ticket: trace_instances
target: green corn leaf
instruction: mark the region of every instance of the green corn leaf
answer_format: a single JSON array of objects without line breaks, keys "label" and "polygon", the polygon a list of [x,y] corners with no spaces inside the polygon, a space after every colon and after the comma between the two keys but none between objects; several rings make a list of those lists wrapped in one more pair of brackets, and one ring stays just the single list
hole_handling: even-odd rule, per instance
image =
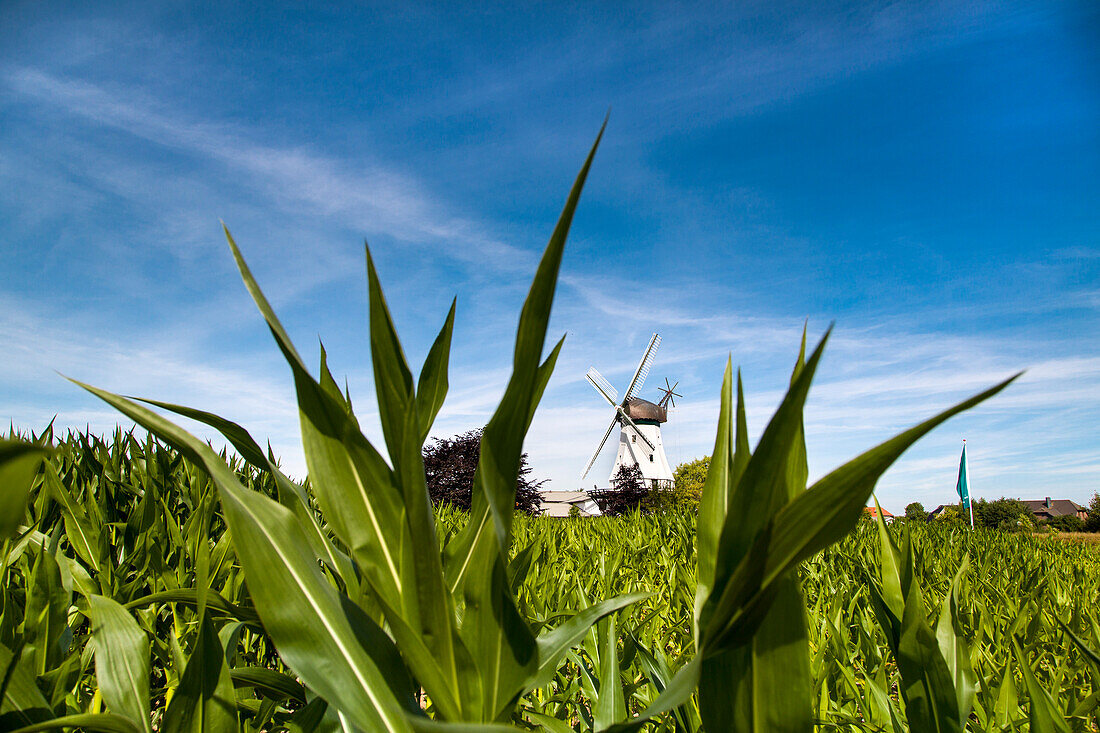
[{"label": "green corn leaf", "polygon": [[[696,623],[695,628],[696,642],[699,642],[700,620],[703,604],[709,599],[714,587],[714,576],[719,541],[737,481],[733,470],[734,458],[737,454],[734,438],[732,391],[732,358],[728,358],[721,390],[721,404],[716,438],[701,498],[697,523],[697,574],[698,582],[695,606]],[[740,421],[745,418],[740,376],[738,371],[737,425],[739,434]]]},{"label": "green corn leaf", "polygon": [[[411,442],[403,439],[394,444],[402,451],[396,474],[360,432],[357,422],[346,410],[346,403],[332,395],[309,374],[227,231],[227,238],[243,278],[291,368],[298,396],[304,450],[312,484],[322,509],[338,535],[348,547],[383,604],[424,635],[438,670],[415,669],[419,679],[446,679],[450,691],[476,689],[478,677],[459,665],[468,655],[458,647],[462,644],[447,629],[454,616],[448,612],[442,579],[429,570],[440,562],[436,554],[413,551],[437,540],[431,527],[426,489],[408,508],[404,500],[416,493],[411,487],[424,481],[422,466],[418,477],[414,466],[421,461],[418,448],[413,459]],[[390,376],[379,389],[387,405],[399,404],[405,367],[395,335],[387,333],[388,313],[375,312],[384,305],[379,288],[372,300],[372,330],[379,330],[375,352]],[[410,521],[421,539],[418,544],[410,533]],[[443,690],[433,689],[428,693],[438,697],[447,696]],[[386,419],[391,432],[397,418]],[[455,696],[459,702],[470,696]]]},{"label": "green corn leaf", "polygon": [[552,679],[567,651],[579,643],[599,620],[632,604],[650,597],[651,593],[633,593],[605,600],[581,611],[551,630],[545,632],[538,637],[538,672],[524,684],[528,689],[545,685]]},{"label": "green corn leaf", "polygon": [[[778,511],[803,491],[804,487],[789,487],[793,464],[805,460],[803,444],[800,456],[795,442],[801,438],[802,411],[813,377],[829,336],[827,331],[808,362],[796,371],[798,375],[764,432],[736,485],[730,488],[731,502],[720,536],[716,555],[715,584],[719,594],[766,524]],[[710,622],[704,605],[703,626]]]},{"label": "green corn leaf", "polygon": [[278,469],[274,462],[268,459],[258,444],[243,426],[212,413],[188,407],[150,399],[133,398],[203,423],[216,429],[223,435],[245,460],[255,467],[268,472],[274,477],[278,490],[279,501],[297,516],[316,555],[338,574],[344,583],[354,589],[357,585],[355,572],[347,555],[333,545],[309,504],[309,499],[303,487],[289,478]]},{"label": "green corn leaf", "polygon": [[419,442],[422,444],[427,437],[438,413],[444,402],[449,387],[448,378],[449,357],[457,300],[453,300],[446,319],[423,364],[416,389],[416,411],[420,424]]},{"label": "green corn leaf", "polygon": [[61,661],[63,651],[58,648],[58,642],[68,629],[67,618],[70,606],[70,593],[64,588],[60,567],[54,555],[47,551],[45,547],[40,547],[34,561],[26,593],[24,632],[25,647],[22,657],[32,660],[32,667],[35,675],[43,675]]},{"label": "green corn leaf", "polygon": [[483,433],[478,464],[475,473],[469,522],[457,538],[448,545],[447,578],[451,588],[463,598],[466,608],[460,633],[482,675],[481,720],[494,720],[509,710],[522,690],[522,682],[537,672],[538,660],[536,641],[518,612],[507,581],[506,558],[510,547],[515,495],[524,437],[561,348],[560,341],[544,362],[541,357],[566,237],[588,172],[603,133],[602,127],[574,184],[539,265],[521,313],[516,339],[512,374],[503,397]]},{"label": "green corn leaf", "polygon": [[203,614],[195,647],[187,663],[177,690],[166,710],[160,729],[165,733],[226,733],[237,730],[236,700],[223,648],[208,615]]},{"label": "green corn leaf", "polygon": [[513,595],[518,595],[529,572],[535,556],[541,552],[541,545],[532,543],[518,551],[514,557],[508,562],[507,571],[509,587]]},{"label": "green corn leaf", "polygon": [[25,514],[28,496],[36,475],[45,456],[51,452],[43,446],[14,440],[0,440],[0,541],[12,536],[22,522]]},{"label": "green corn leaf", "polygon": [[935,629],[939,649],[954,683],[956,693],[960,727],[964,728],[969,716],[976,687],[976,680],[970,659],[970,652],[965,638],[960,611],[960,590],[969,569],[969,557],[965,556],[942,603],[940,616]]},{"label": "green corn leaf", "polygon": [[[176,590],[163,591],[138,598],[125,604],[125,608],[132,609],[164,603],[179,603],[198,607],[198,595],[195,588],[181,588]],[[207,590],[206,597],[206,607],[213,613],[249,623],[258,624],[259,618],[253,609],[234,604],[227,600],[217,591]]]},{"label": "green corn leaf", "polygon": [[[449,575],[453,589],[462,586],[470,569],[468,551],[476,545],[487,529],[495,529],[498,545],[507,548],[514,505],[515,480],[518,473],[523,440],[537,401],[553,367],[557,351],[544,363],[540,363],[565,242],[583,186],[607,124],[606,119],[576,179],[538,267],[520,316],[515,345],[512,374],[500,404],[484,430],[481,445],[481,454],[475,478],[470,521],[456,545],[464,550],[456,559],[457,572]],[[492,527],[481,516],[483,512],[490,514]]]},{"label": "green corn leaf", "polygon": [[993,717],[996,724],[1002,730],[1007,728],[1015,719],[1019,706],[1018,697],[1010,665],[1006,666],[1003,673],[996,700]]},{"label": "green corn leaf", "polygon": [[49,488],[51,494],[61,507],[63,513],[67,539],[78,556],[94,571],[99,571],[99,547],[100,541],[98,527],[93,523],[84,507],[70,495],[69,491],[62,483],[55,467],[48,462],[44,467],[44,485]]},{"label": "green corn leaf", "polygon": [[[642,666],[647,676],[659,694],[663,693],[674,676],[663,656],[659,658],[649,649],[643,645],[631,634],[629,638],[635,647]],[[671,711],[674,720],[679,730],[695,732],[700,729],[702,724],[697,710],[691,705],[690,700]]]},{"label": "green corn leaf", "polygon": [[150,676],[150,640],[127,610],[110,598],[94,595],[87,598],[92,627],[92,638],[95,645],[95,660],[96,680],[103,698],[111,711],[126,718],[140,730],[151,733],[149,684]]},{"label": "green corn leaf", "polygon": [[387,686],[387,674],[380,670],[371,655],[377,651],[363,649],[349,623],[334,589],[322,576],[308,542],[292,512],[257,492],[245,490],[225,463],[207,445],[160,416],[123,397],[77,382],[203,467],[217,484],[225,514],[236,541],[237,553],[246,574],[257,611],[280,654],[306,684],[329,701],[358,726],[366,730],[404,731],[409,729],[400,705]]},{"label": "green corn leaf", "polygon": [[510,725],[486,723],[455,723],[435,721],[425,717],[410,717],[409,722],[413,731],[417,733],[492,733],[515,732],[516,728]]},{"label": "green corn leaf", "polygon": [[131,396],[129,398],[167,410],[212,427],[219,431],[230,443],[243,459],[253,466],[262,470],[269,469],[269,463],[261,447],[243,427],[236,423],[209,412],[162,401]]},{"label": "green corn leaf", "polygon": [[1022,673],[1029,700],[1029,717],[1031,733],[1070,733],[1070,728],[1057,704],[1048,691],[1037,680],[1028,662],[1017,637],[1012,636],[1012,646],[1015,657]]},{"label": "green corn leaf", "polygon": [[[402,605],[396,605],[387,599],[388,607],[402,611],[402,620],[415,628],[424,639],[452,692],[475,689],[472,677],[462,673],[460,662],[468,657],[459,640],[452,597],[445,584],[440,553],[422,549],[434,548],[436,543],[435,521],[426,483],[422,453],[425,424],[419,414],[411,375],[368,248],[366,253],[370,307],[371,352],[380,417],[396,480],[403,500],[404,519],[413,549],[408,564],[414,580],[400,598]],[[444,346],[448,346],[450,325],[445,325],[436,350],[433,346],[434,369],[446,368]],[[443,397],[438,373],[428,380],[436,391],[428,396],[427,410],[438,409],[434,401]],[[465,696],[455,695],[460,706]]]},{"label": "green corn leaf", "polygon": [[545,714],[533,711],[525,711],[524,714],[528,720],[539,725],[542,729],[551,733],[575,733],[574,728],[565,721],[550,716]]},{"label": "green corn leaf", "polygon": [[0,695],[0,714],[15,723],[25,725],[32,725],[42,719],[53,715],[49,703],[37,686],[34,673],[25,664],[21,664],[19,654],[15,654],[6,646],[0,643],[0,671],[3,675],[3,686]]},{"label": "green corn leaf", "polygon": [[598,661],[599,695],[592,709],[594,724],[597,729],[604,729],[623,719],[626,715],[625,702],[622,686],[620,682],[619,660],[617,650],[617,627],[614,614],[608,614],[596,624],[597,641],[599,652]]},{"label": "green corn leaf", "polygon": [[276,700],[290,700],[304,705],[307,701],[305,688],[294,677],[278,671],[262,667],[231,668],[230,672],[233,688],[251,688],[256,690],[266,697]]},{"label": "green corn leaf", "polygon": [[767,609],[775,580],[804,560],[842,537],[854,526],[879,477],[914,442],[947,419],[993,396],[1020,375],[1016,375],[992,388],[964,401],[867,452],[827,475],[780,510],[762,531],[760,537],[735,571],[716,606],[711,626],[704,635],[704,649],[741,634],[749,634],[759,623]]},{"label": "green corn leaf", "polygon": [[1068,635],[1074,644],[1082,654],[1088,661],[1092,669],[1096,679],[1100,681],[1100,654],[1095,651],[1090,647],[1076,634],[1056,615],[1055,620],[1060,628]]},{"label": "green corn leaf", "polygon": [[56,718],[26,726],[15,730],[10,733],[36,733],[42,731],[76,729],[98,733],[140,733],[143,729],[134,725],[128,718],[115,714],[76,714]]},{"label": "green corn leaf", "polygon": [[607,733],[631,733],[638,730],[647,724],[657,716],[670,712],[687,701],[698,687],[702,656],[696,656],[676,673],[663,692],[639,715],[626,721],[615,724],[603,730]]},{"label": "green corn leaf", "polygon": [[[804,603],[797,578],[789,576],[776,580],[774,597],[765,618],[752,636],[739,645],[703,659],[700,678],[699,699],[700,715],[707,726],[714,730],[812,731],[812,690]],[[808,472],[802,422],[802,406],[828,337],[827,333],[806,365],[804,332],[802,346],[792,377],[790,390],[729,493],[732,507],[727,515],[719,540],[715,582],[720,588],[727,580],[729,566],[756,537],[761,524],[804,491]],[[704,603],[701,623],[706,623],[708,606]],[[774,695],[776,689],[784,689],[784,696]]]},{"label": "green corn leaf", "polygon": [[906,704],[906,715],[912,728],[918,730],[945,732],[962,731],[958,701],[951,672],[941,653],[936,638],[927,621],[927,611],[917,583],[912,582],[907,589],[906,602],[901,624],[901,635],[898,647],[897,662],[902,678],[902,691]]}]

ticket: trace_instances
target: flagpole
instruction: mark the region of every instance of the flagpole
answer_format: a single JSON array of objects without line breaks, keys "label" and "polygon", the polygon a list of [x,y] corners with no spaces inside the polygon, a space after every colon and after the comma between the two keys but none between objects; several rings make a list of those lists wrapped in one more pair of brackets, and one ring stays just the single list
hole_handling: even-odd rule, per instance
[{"label": "flagpole", "polygon": [[[973,507],[973,503],[970,490],[970,485],[968,461],[965,461],[964,468],[966,477],[967,497],[968,508],[969,508],[971,530],[974,528]],[[966,439],[963,439],[963,447],[965,452]]]}]

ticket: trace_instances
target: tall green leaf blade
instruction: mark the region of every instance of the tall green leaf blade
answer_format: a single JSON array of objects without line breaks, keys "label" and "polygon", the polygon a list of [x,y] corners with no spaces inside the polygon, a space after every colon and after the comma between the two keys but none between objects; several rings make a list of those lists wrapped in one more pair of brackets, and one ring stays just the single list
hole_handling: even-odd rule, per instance
[{"label": "tall green leaf blade", "polygon": [[560,665],[566,653],[586,636],[593,625],[602,618],[650,596],[650,593],[632,593],[600,602],[577,613],[553,629],[542,634],[537,638],[539,663],[538,673],[527,682],[525,686],[531,688],[543,685],[549,682]]},{"label": "tall green leaf blade", "polygon": [[137,726],[126,717],[114,714],[75,714],[55,718],[16,729],[9,733],[37,733],[41,731],[76,729],[96,733],[140,733],[143,729]]},{"label": "tall green leaf blade", "polygon": [[[544,388],[548,370],[539,371],[550,313],[566,239],[583,186],[607,124],[606,119],[576,179],[538,267],[520,315],[513,360],[513,371],[501,402],[484,430],[472,501],[471,520],[456,546],[470,548],[476,544],[487,528],[479,515],[484,511],[490,515],[501,548],[508,547],[515,490],[524,438],[540,392],[540,383]],[[459,557],[460,574],[451,587],[461,585],[469,568]]]},{"label": "tall green leaf blade", "polygon": [[318,557],[329,565],[349,587],[356,587],[356,574],[348,557],[339,549],[335,547],[314,513],[304,488],[281,472],[273,461],[269,460],[253,437],[240,425],[213,413],[175,404],[150,399],[136,398],[144,402],[206,424],[218,430],[233,446],[243,458],[256,468],[269,472],[275,480],[280,503],[287,507],[299,518],[311,545]]},{"label": "tall green leaf blade", "polygon": [[[760,439],[735,487],[731,487],[731,502],[720,536],[716,558],[715,581],[719,592],[767,522],[797,494],[803,493],[801,487],[795,491],[787,485],[792,478],[792,464],[798,461],[796,442],[801,436],[803,406],[829,336],[827,331],[805,366],[798,369],[795,379]],[[709,623],[704,606],[703,624]]]},{"label": "tall green leaf blade", "polygon": [[[735,647],[718,653],[709,652],[702,662],[699,693],[700,714],[705,724],[713,730],[774,731],[812,731],[812,688],[804,603],[797,578],[790,575],[776,580],[774,596],[766,615],[755,633]],[[804,363],[806,334],[791,380],[791,388],[730,494],[731,512],[727,517],[719,542],[718,556],[730,558],[715,569],[718,587],[727,580],[729,563],[737,557],[736,553],[756,539],[759,525],[804,491],[808,472],[802,420],[802,406],[826,340],[822,339],[808,365]],[[755,524],[733,513],[751,511],[757,518]],[[708,621],[705,604],[701,623]],[[782,697],[773,693],[778,689],[784,690]]]},{"label": "tall green leaf blade", "polygon": [[[735,453],[734,440],[732,384],[732,358],[728,358],[722,384],[719,418],[716,437],[701,498],[697,526],[697,591],[695,605],[696,629],[696,641],[699,642],[699,621],[703,605],[709,599],[714,587],[714,578],[719,541],[736,483],[731,468]],[[738,390],[738,410],[741,415],[743,408]]]},{"label": "tall green leaf blade", "polygon": [[522,690],[522,683],[538,670],[538,655],[535,640],[525,621],[519,616],[507,581],[506,560],[511,541],[511,526],[524,437],[558,354],[558,347],[542,362],[542,353],[566,237],[586,178],[603,133],[602,127],[569,194],[564,208],[540,262],[522,310],[517,331],[512,374],[501,401],[483,432],[478,466],[475,471],[470,520],[458,537],[448,545],[447,578],[451,588],[460,593],[466,605],[460,633],[483,676],[482,719],[491,721],[506,712]]},{"label": "tall green leaf blade", "polygon": [[23,520],[29,493],[36,474],[45,456],[49,454],[49,450],[42,446],[15,440],[0,440],[0,541],[13,535]]},{"label": "tall green leaf blade", "polygon": [[0,714],[7,714],[12,719],[22,724],[32,725],[44,716],[52,717],[49,703],[37,686],[34,675],[7,646],[0,644],[0,672],[5,682],[0,700]]},{"label": "tall green leaf blade", "polygon": [[44,484],[61,507],[65,523],[66,537],[76,554],[94,571],[99,571],[99,529],[91,520],[86,510],[70,493],[69,489],[63,485],[54,466],[46,463],[43,472]]},{"label": "tall green leaf blade", "polygon": [[676,673],[663,692],[638,716],[604,729],[605,733],[631,733],[640,729],[658,716],[670,712],[688,700],[696,689],[699,682],[702,657],[696,656]]},{"label": "tall green leaf blade", "polygon": [[224,462],[208,446],[169,421],[126,398],[77,382],[203,467],[216,484],[257,611],[282,658],[292,667],[302,680],[363,730],[408,731],[401,707],[388,687],[386,673],[377,666],[370,650],[363,649],[345,615],[336,592],[324,578],[294,515],[281,505],[256,492],[247,491]]},{"label": "tall green leaf blade", "polygon": [[114,713],[124,716],[145,733],[151,733],[149,685],[150,675],[150,640],[127,610],[116,602],[103,596],[94,595],[87,598],[92,622],[92,638],[95,645],[96,680],[104,700]]},{"label": "tall green leaf blade", "polygon": [[969,557],[965,556],[942,603],[941,612],[935,630],[938,645],[954,683],[957,699],[960,726],[964,727],[970,713],[973,698],[976,688],[976,678],[971,664],[970,651],[965,639],[960,608],[960,590],[969,569]]},{"label": "tall green leaf blade", "polygon": [[625,718],[626,712],[622,686],[620,682],[619,661],[617,650],[617,627],[614,614],[610,614],[596,624],[599,653],[598,663],[599,695],[593,707],[593,720],[597,729],[603,729]]},{"label": "tall green leaf blade", "polygon": [[906,715],[912,729],[944,733],[962,732],[958,702],[951,673],[941,653],[935,636],[927,621],[927,610],[916,582],[908,584],[897,656],[897,662],[902,679],[902,691],[906,704]]},{"label": "tall green leaf blade", "polygon": [[185,668],[176,692],[166,710],[160,729],[164,733],[226,733],[237,730],[236,700],[231,676],[219,638],[208,616],[203,614],[194,648]]},{"label": "tall green leaf blade", "polygon": [[[467,655],[460,649],[453,601],[444,581],[441,555],[435,551],[436,535],[434,515],[427,488],[422,454],[424,431],[410,372],[368,248],[366,253],[370,307],[370,329],[371,353],[380,417],[396,480],[403,499],[405,521],[413,548],[409,568],[414,578],[413,586],[402,594],[403,621],[413,626],[424,639],[452,692],[475,689],[459,663]],[[449,340],[449,326],[445,326],[439,350],[434,350],[435,368],[445,368],[446,354],[441,351]],[[424,409],[436,409],[434,401],[440,393],[428,396],[431,401]],[[455,694],[456,700],[461,706],[465,695]],[[437,375],[433,380],[439,388]]]},{"label": "tall green leaf blade", "polygon": [[437,415],[444,402],[449,387],[448,376],[449,356],[457,302],[453,300],[446,319],[423,364],[416,389],[416,410],[420,424],[420,443],[426,439]]},{"label": "tall green leaf blade", "polygon": [[351,550],[374,589],[394,608],[402,608],[405,600],[417,598],[414,593],[403,594],[402,589],[407,581],[405,565],[411,550],[400,493],[389,466],[362,434],[356,421],[348,412],[344,401],[336,399],[312,377],[255,280],[227,229],[226,236],[244,282],[292,370],[298,400],[304,452],[312,483],[323,512],[338,536]]},{"label": "tall green leaf blade", "polygon": [[830,473],[778,512],[734,573],[719,600],[711,625],[704,634],[704,646],[710,641],[719,642],[736,635],[751,633],[766,612],[775,580],[803,560],[839,539],[855,525],[879,477],[914,442],[944,421],[996,394],[1020,375],[1016,375],[993,387],[966,400],[872,449]]},{"label": "tall green leaf blade", "polygon": [[1029,717],[1031,733],[1070,733],[1070,727],[1049,692],[1039,683],[1026,658],[1017,638],[1013,635],[1012,642],[1013,651],[1022,673],[1029,699]]}]

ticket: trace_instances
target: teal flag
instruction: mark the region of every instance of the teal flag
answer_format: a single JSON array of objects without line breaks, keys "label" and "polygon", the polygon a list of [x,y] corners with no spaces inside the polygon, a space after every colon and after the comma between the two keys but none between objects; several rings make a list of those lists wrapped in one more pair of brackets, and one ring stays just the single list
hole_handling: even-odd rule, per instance
[{"label": "teal flag", "polygon": [[967,462],[965,440],[964,443],[961,456],[956,489],[965,508],[970,508],[969,478],[969,474]]}]

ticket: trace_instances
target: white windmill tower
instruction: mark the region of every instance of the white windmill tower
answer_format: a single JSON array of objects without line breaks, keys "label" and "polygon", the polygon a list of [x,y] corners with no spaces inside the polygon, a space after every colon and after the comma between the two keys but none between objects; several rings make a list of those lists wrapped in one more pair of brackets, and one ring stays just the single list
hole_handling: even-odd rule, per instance
[{"label": "white windmill tower", "polygon": [[617,392],[603,376],[593,367],[588,370],[586,378],[614,410],[610,424],[582,475],[582,480],[586,477],[616,426],[620,427],[619,450],[610,476],[614,477],[622,465],[637,466],[647,484],[668,485],[673,481],[673,475],[665,454],[661,438],[660,424],[668,421],[667,407],[674,397],[681,396],[674,392],[675,385],[662,390],[666,393],[657,404],[637,397],[647,376],[661,340],[659,335],[654,333],[621,401]]}]

